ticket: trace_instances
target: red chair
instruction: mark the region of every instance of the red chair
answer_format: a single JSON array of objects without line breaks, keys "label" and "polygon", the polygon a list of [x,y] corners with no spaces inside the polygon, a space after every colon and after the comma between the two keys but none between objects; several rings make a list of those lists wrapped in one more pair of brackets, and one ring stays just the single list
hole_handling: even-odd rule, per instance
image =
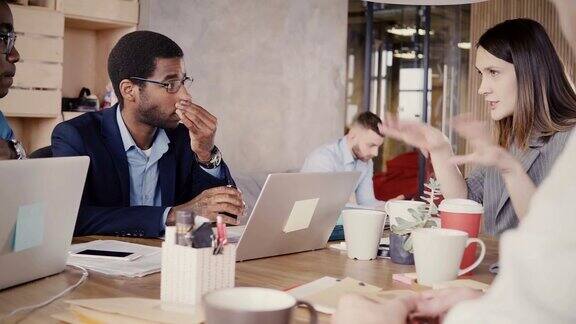
[{"label": "red chair", "polygon": [[[415,151],[402,154],[386,162],[387,167],[387,171],[374,174],[373,179],[374,190],[376,199],[386,201],[400,195],[404,195],[406,199],[420,199],[416,197],[418,190],[418,153]],[[433,169],[428,158],[426,168],[426,180],[433,175]]]}]

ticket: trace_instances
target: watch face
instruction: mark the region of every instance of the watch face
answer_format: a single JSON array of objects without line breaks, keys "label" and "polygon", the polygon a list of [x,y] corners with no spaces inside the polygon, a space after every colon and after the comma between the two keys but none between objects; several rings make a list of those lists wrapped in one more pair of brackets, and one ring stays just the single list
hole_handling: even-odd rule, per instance
[{"label": "watch face", "polygon": [[17,156],[17,159],[26,159],[26,154],[25,150],[23,146],[19,141],[15,140],[11,140],[12,143]]},{"label": "watch face", "polygon": [[212,164],[214,168],[215,167],[219,166],[221,162],[221,153],[217,148],[215,154],[213,154],[212,159],[211,157],[210,164]]}]

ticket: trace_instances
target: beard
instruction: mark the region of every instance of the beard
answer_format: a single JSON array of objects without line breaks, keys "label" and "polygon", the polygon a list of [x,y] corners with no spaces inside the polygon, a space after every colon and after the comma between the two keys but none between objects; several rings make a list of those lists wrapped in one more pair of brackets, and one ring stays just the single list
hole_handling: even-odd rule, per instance
[{"label": "beard", "polygon": [[148,125],[154,127],[168,129],[175,129],[178,125],[178,121],[170,118],[171,114],[169,115],[163,112],[159,105],[152,103],[149,98],[145,93],[141,93],[140,97],[141,103],[138,108],[138,117],[140,122]]},{"label": "beard", "polygon": [[361,155],[359,145],[355,145],[353,146],[352,147],[352,152],[355,158],[365,162],[369,160],[365,156]]}]

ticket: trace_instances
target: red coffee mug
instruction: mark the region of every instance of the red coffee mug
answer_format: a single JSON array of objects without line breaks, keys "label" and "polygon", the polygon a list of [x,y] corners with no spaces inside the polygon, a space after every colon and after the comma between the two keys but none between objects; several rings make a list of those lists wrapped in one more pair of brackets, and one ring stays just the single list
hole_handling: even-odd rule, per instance
[{"label": "red coffee mug", "polygon": [[[439,208],[442,229],[443,228],[460,230],[468,233],[469,237],[474,238],[478,237],[482,215],[484,210],[482,205],[474,201],[466,199],[445,199],[440,203]],[[462,259],[460,267],[465,269],[476,261],[476,245],[474,244],[465,249]]]}]

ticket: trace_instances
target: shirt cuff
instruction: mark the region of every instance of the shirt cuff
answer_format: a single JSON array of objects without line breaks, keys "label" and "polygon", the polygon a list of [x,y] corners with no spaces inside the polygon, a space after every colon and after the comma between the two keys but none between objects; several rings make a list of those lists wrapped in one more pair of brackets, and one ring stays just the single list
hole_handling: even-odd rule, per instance
[{"label": "shirt cuff", "polygon": [[164,210],[163,214],[161,228],[165,230],[167,218],[170,211],[172,207],[168,207]]},{"label": "shirt cuff", "polygon": [[203,168],[205,167],[200,166],[204,171],[214,177],[219,179],[223,179],[224,177],[221,171],[221,167],[220,165],[215,168],[209,169]]}]

